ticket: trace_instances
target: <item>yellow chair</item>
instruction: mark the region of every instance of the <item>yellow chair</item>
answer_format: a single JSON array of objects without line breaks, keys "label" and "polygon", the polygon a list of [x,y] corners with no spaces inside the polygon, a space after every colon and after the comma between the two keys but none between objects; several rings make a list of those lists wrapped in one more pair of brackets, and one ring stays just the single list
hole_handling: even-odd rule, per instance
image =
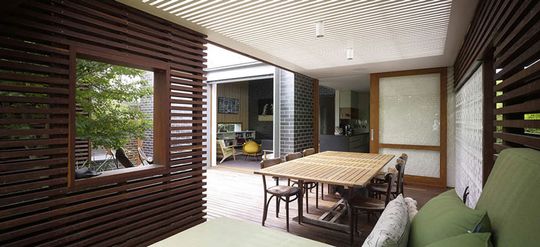
[{"label": "yellow chair", "polygon": [[256,158],[257,161],[261,151],[261,145],[252,140],[249,141],[243,144],[243,152],[246,158],[250,156]]}]

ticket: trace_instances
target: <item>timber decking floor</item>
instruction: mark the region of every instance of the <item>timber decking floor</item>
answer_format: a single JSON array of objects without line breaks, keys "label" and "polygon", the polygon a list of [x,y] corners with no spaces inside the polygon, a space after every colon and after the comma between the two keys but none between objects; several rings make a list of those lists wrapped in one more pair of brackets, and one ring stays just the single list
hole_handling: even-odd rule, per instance
[{"label": "timber decking floor", "polygon": [[[224,167],[215,167],[207,170],[207,211],[207,218],[225,217],[254,222],[261,225],[263,202],[263,196],[262,179],[260,175],[256,175],[252,173],[254,171],[239,169],[231,169]],[[301,225],[291,219],[297,216],[297,203],[295,200],[290,206],[290,233],[303,237],[326,243],[335,246],[350,246],[348,234],[342,233],[305,224]],[[418,201],[419,208],[430,199],[445,190],[437,188],[414,186],[405,186],[405,195],[413,198]],[[265,225],[270,228],[279,230],[286,231],[285,214],[285,205],[281,202],[280,218],[275,218],[275,200],[270,203],[268,215]],[[331,196],[325,196],[325,200],[320,200],[319,194],[319,209],[315,208],[315,189],[313,193],[309,193],[309,214],[316,218],[335,203],[337,199]],[[377,220],[372,217],[371,222],[367,223],[367,217],[361,216],[359,223],[359,228],[362,233],[361,236],[355,238],[354,246],[360,246],[375,224]],[[327,192],[326,186],[324,191]]]}]

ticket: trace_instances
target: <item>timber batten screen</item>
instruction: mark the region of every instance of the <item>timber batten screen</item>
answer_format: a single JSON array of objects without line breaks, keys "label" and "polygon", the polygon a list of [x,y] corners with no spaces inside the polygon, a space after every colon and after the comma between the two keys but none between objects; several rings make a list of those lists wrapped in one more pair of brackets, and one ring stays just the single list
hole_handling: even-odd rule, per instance
[{"label": "timber batten screen", "polygon": [[456,87],[458,91],[467,80],[468,76],[482,63],[484,104],[483,109],[483,179],[485,183],[498,153],[504,149],[514,147],[524,147],[540,149],[540,61],[540,2],[533,0],[482,0],[476,10],[474,18],[454,65]]},{"label": "timber batten screen", "polygon": [[[0,222],[0,246],[32,246],[42,244],[53,246],[78,245],[144,245],[174,234],[204,221],[204,150],[205,144],[203,119],[206,115],[205,103],[204,63],[206,36],[112,1],[47,1],[24,1],[0,17]],[[78,150],[88,148],[74,140],[74,115],[76,110],[74,100],[75,58],[81,51],[86,55],[152,68],[159,67],[163,72],[155,76],[168,85],[156,94],[164,107],[155,110],[162,120],[156,131],[167,137],[157,143],[164,152],[159,153],[160,164],[111,175],[94,177],[75,181],[73,173]]]}]

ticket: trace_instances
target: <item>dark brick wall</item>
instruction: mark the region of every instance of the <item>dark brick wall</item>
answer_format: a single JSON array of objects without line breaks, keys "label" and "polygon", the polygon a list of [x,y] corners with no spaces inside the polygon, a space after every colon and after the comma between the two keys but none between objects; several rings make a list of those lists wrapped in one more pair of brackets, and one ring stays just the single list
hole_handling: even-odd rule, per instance
[{"label": "dark brick wall", "polygon": [[313,128],[313,79],[301,74],[295,73],[295,82],[294,87],[295,91],[294,96],[294,149],[295,153],[304,149],[313,147],[313,137],[314,133]]},{"label": "dark brick wall", "polygon": [[301,74],[282,71],[280,81],[281,81],[280,90],[280,105],[281,109],[280,116],[281,146],[281,154],[284,155],[288,153],[302,151],[303,149],[313,147],[313,79]]},{"label": "dark brick wall", "polygon": [[273,79],[265,79],[261,80],[249,81],[249,124],[250,130],[256,130],[256,137],[257,141],[264,139],[273,139],[273,121],[259,121],[258,114],[259,99],[273,99]]}]

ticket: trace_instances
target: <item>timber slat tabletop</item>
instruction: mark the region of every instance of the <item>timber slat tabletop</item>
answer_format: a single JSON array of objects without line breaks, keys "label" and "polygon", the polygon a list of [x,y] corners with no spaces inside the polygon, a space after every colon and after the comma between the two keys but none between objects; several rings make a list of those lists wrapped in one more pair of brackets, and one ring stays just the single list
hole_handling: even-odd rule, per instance
[{"label": "timber slat tabletop", "polygon": [[327,151],[305,157],[293,160],[253,172],[258,174],[309,181],[314,181],[328,184],[352,187],[365,187],[376,174],[389,162],[394,158],[395,155],[345,152]]}]

